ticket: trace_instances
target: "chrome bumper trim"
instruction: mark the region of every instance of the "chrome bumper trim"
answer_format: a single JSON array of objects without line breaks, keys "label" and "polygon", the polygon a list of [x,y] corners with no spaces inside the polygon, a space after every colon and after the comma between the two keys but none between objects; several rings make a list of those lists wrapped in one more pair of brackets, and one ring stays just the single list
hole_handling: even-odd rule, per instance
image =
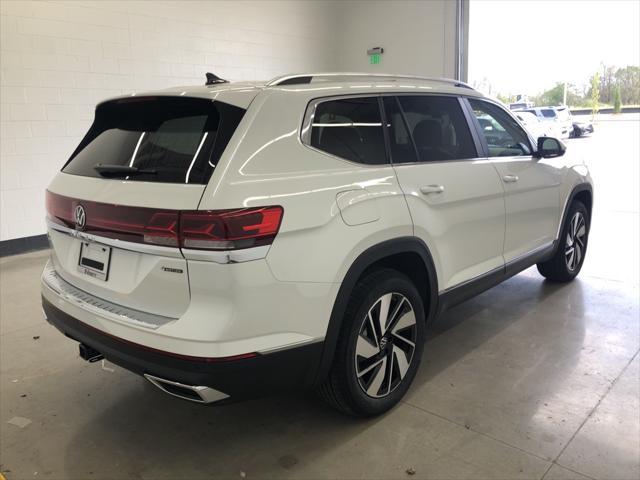
[{"label": "chrome bumper trim", "polygon": [[54,222],[47,218],[46,222],[49,229],[83,240],[94,242],[125,250],[167,257],[178,258],[183,258],[179,248],[174,247],[168,247],[143,243],[137,243],[131,242],[99,236],[72,229]]},{"label": "chrome bumper trim", "polygon": [[265,246],[261,246],[238,250],[224,251],[186,249],[182,249],[184,256],[187,260],[196,260],[209,261],[221,264],[241,263],[259,259],[265,258],[271,246],[267,245]]},{"label": "chrome bumper trim", "polygon": [[58,274],[50,261],[46,265],[42,274],[42,280],[45,286],[55,293],[61,298],[78,307],[90,313],[113,320],[118,322],[154,330],[177,319],[176,318],[161,316],[128,308],[94,296],[84,291],[77,288],[66,281]]},{"label": "chrome bumper trim", "polygon": [[[173,396],[198,403],[211,403],[228,398],[228,395],[224,393],[206,386],[200,386],[188,385],[168,380],[148,374],[144,374],[144,376],[148,381],[161,390],[166,393]],[[196,396],[194,398],[181,393],[185,390],[192,392]]]}]

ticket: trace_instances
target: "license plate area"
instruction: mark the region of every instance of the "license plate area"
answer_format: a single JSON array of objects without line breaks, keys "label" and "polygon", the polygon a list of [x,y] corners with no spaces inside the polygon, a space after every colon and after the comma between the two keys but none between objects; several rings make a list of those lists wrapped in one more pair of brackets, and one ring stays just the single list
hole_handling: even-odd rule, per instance
[{"label": "license plate area", "polygon": [[78,263],[78,270],[82,273],[91,277],[104,281],[108,280],[109,269],[112,249],[113,248],[92,242],[81,241],[80,252]]}]

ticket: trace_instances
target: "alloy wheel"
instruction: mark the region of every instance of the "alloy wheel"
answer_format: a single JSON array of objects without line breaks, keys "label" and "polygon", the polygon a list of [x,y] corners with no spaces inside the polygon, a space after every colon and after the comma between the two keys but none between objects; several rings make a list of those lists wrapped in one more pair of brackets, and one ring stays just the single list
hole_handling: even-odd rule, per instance
[{"label": "alloy wheel", "polygon": [[378,299],[369,310],[362,322],[357,338],[355,353],[355,369],[358,382],[363,391],[370,397],[379,398],[386,397],[398,387],[406,375],[413,360],[417,335],[416,317],[413,307],[407,298],[399,293],[387,293]]},{"label": "alloy wheel", "polygon": [[576,212],[573,216],[570,223],[566,238],[565,253],[565,261],[568,269],[572,272],[576,270],[580,265],[585,252],[586,230],[586,222],[584,217],[581,212]]}]

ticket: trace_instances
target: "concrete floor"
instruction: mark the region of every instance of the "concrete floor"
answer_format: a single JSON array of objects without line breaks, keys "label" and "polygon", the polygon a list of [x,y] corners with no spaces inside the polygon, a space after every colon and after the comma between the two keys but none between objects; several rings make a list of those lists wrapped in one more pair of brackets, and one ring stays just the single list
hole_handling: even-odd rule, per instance
[{"label": "concrete floor", "polygon": [[[138,377],[119,369],[111,372],[77,358],[77,347],[42,320],[38,284],[47,251],[1,259],[0,364],[0,469],[7,478],[117,479],[122,478],[411,478],[406,470],[415,469],[414,478],[583,479],[587,478],[640,479],[640,363],[638,198],[640,121],[637,117],[599,122],[595,136],[568,142],[572,154],[586,153],[597,183],[597,204],[587,262],[578,280],[562,286],[545,283],[533,268],[453,310],[430,332],[422,365],[412,388],[402,404],[379,419],[355,420],[339,415],[308,394],[288,395],[218,407],[204,407],[165,396]],[[31,422],[21,427],[12,423],[18,416]]]}]

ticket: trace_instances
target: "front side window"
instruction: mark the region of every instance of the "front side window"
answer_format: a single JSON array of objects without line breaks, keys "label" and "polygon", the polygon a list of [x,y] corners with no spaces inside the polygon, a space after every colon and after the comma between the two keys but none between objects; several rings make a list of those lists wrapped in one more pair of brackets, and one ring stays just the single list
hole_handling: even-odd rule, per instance
[{"label": "front side window", "polygon": [[422,96],[397,96],[421,162],[438,161],[476,158],[477,154],[474,143],[458,99],[454,97],[440,97],[428,95]]},{"label": "front side window", "polygon": [[531,155],[531,149],[528,137],[526,133],[517,123],[513,118],[499,107],[491,103],[474,99],[468,99],[489,149],[489,157],[514,156]]},{"label": "front side window", "polygon": [[198,184],[206,184],[226,146],[243,116],[246,110],[225,103],[186,97],[133,97],[107,102],[98,106],[93,125],[62,171],[69,174],[93,177],[125,177],[131,181]]},{"label": "front side window", "polygon": [[310,145],[322,151],[341,158],[362,164],[379,165],[387,163],[380,110],[377,98],[373,97],[365,98],[349,98],[330,100],[320,103],[316,106],[311,127]]}]

